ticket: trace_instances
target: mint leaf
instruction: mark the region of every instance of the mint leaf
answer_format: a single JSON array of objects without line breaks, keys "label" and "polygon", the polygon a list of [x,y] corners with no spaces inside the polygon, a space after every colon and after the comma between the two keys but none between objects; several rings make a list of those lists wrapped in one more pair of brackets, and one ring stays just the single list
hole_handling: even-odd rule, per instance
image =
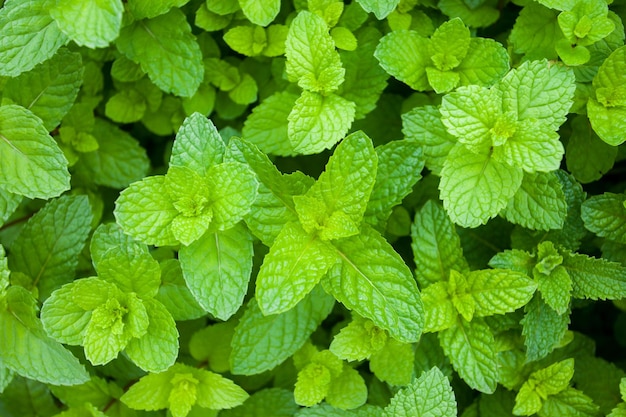
[{"label": "mint leaf", "polygon": [[581,215],[587,229],[599,236],[613,240],[620,243],[626,243],[626,208],[624,204],[626,200],[626,196],[622,194],[604,193],[604,194],[592,197],[584,202],[581,208]]},{"label": "mint leaf", "polygon": [[339,262],[332,266],[322,281],[324,288],[346,307],[371,320],[379,327],[388,331],[392,337],[404,342],[410,343],[418,340],[423,328],[424,311],[415,280],[403,261],[384,238],[368,226],[363,226],[360,234],[333,242]]},{"label": "mint leaf", "polygon": [[50,202],[30,219],[12,245],[12,253],[10,267],[13,272],[20,272],[26,274],[31,280],[32,289],[37,288],[41,300],[45,299],[51,294],[53,290],[72,280],[78,263],[78,255],[81,253],[90,231],[92,216],[88,198],[84,196],[64,196]]},{"label": "mint leaf", "polygon": [[475,154],[470,152],[462,145],[458,145],[451,150],[441,173],[441,181],[439,187],[445,208],[448,214],[454,222],[464,227],[475,227],[484,224],[502,210],[521,185],[523,176],[521,170],[499,162],[494,159],[492,155],[484,153]]},{"label": "mint leaf", "polygon": [[193,358],[199,361],[207,361],[210,369],[215,372],[225,372],[230,371],[230,364],[229,360],[232,349],[231,344],[233,337],[235,328],[238,322],[232,321],[228,321],[209,325],[193,334],[189,343],[189,351]]},{"label": "mint leaf", "polygon": [[522,333],[524,337],[524,343],[527,349],[526,354],[527,361],[532,361],[540,359],[544,357],[555,349],[561,341],[567,331],[570,320],[568,313],[563,314],[559,314],[544,302],[538,294],[524,307],[525,315],[521,323],[523,328]]},{"label": "mint leaf", "polygon": [[[421,294],[425,312],[425,317],[424,332],[436,332],[450,328],[455,325],[459,312],[454,304],[450,294],[449,287],[447,282],[435,282],[423,289]],[[459,271],[451,270],[450,276],[459,274]]]},{"label": "mint leaf", "polygon": [[600,139],[598,135],[592,130],[589,121],[583,116],[577,116],[571,121],[572,129],[572,133],[567,143],[565,156],[568,170],[582,183],[589,183],[597,180],[613,168],[618,152],[618,148],[610,145]]},{"label": "mint leaf", "polygon": [[437,203],[430,200],[416,213],[411,229],[411,245],[416,266],[415,272],[418,283],[424,288],[431,284],[447,280],[451,270],[465,272],[469,271],[469,267],[463,255],[460,240],[448,215]]},{"label": "mint leaf", "polygon": [[509,58],[506,49],[499,43],[492,39],[473,37],[470,41],[467,53],[464,58],[454,70],[459,76],[459,85],[470,85],[474,84],[479,85],[490,86],[500,79],[509,69]]},{"label": "mint leaf", "polygon": [[13,213],[17,208],[23,199],[21,195],[10,193],[1,188],[0,189],[0,226],[2,226],[6,221]]},{"label": "mint leaf", "polygon": [[89,377],[84,368],[74,356],[59,344],[46,335],[40,322],[36,316],[37,303],[30,293],[20,287],[14,286],[9,289],[6,294],[0,301],[0,361],[9,369],[25,377],[46,383],[58,385],[70,385],[79,384],[87,381]]},{"label": "mint leaf", "polygon": [[412,365],[414,361],[414,350],[411,344],[404,343],[397,341],[393,338],[389,338],[383,348],[378,352],[373,354],[370,359],[370,370],[381,380],[390,384],[399,386],[408,385],[412,380],[414,371]]},{"label": "mint leaf", "polygon": [[540,61],[528,61],[523,63],[517,68],[511,71],[502,79],[498,85],[501,92],[505,111],[512,111],[516,113],[519,121],[531,119],[537,121],[541,124],[555,130],[562,124],[573,102],[573,96],[575,88],[574,75],[571,69],[562,66],[552,65],[546,60]]},{"label": "mint leaf", "polygon": [[28,0],[24,2],[16,1],[8,1],[0,11],[0,32],[7,34],[0,42],[0,76],[14,77],[33,68],[38,64],[52,57],[60,47],[67,43],[68,39],[61,31],[49,13],[50,8],[54,6],[56,2],[49,0]]},{"label": "mint leaf", "polygon": [[328,295],[318,286],[291,310],[281,314],[264,316],[259,308],[255,299],[251,299],[235,331],[232,343],[233,350],[231,356],[231,369],[234,374],[253,375],[272,369],[287,359],[301,347],[311,334],[328,315],[334,306],[334,299]]},{"label": "mint leaf", "polygon": [[553,396],[548,397],[541,411],[542,414],[548,416],[573,415],[588,417],[597,416],[599,411],[597,405],[592,402],[594,401],[582,392],[573,388],[569,388]]},{"label": "mint leaf", "polygon": [[199,113],[195,113],[186,118],[176,136],[170,159],[170,165],[175,165],[184,166],[196,172],[202,176],[206,176],[208,171],[211,166],[221,163],[224,157],[225,145],[217,130],[211,121]]},{"label": "mint leaf", "polygon": [[160,279],[161,271],[158,262],[145,250],[130,250],[120,247],[113,247],[106,252],[98,262],[94,262],[99,277],[103,280],[115,284],[120,290],[130,293],[135,293],[142,298],[152,298],[157,294],[160,284]]},{"label": "mint leaf", "polygon": [[315,92],[310,92],[305,90],[295,102],[293,108],[289,114],[287,130],[289,139],[294,152],[301,154],[309,154],[318,153],[335,145],[346,134],[354,119],[355,111],[355,104],[338,95],[332,94],[325,96]]},{"label": "mint leaf", "polygon": [[83,2],[79,0],[63,0],[50,10],[50,14],[60,27],[61,31],[77,44],[91,48],[103,48],[108,46],[117,36],[122,24],[122,16],[124,9],[122,2],[118,0],[111,2]]},{"label": "mint leaf", "polygon": [[268,154],[285,155],[293,155],[295,152],[288,138],[288,126],[289,122],[288,118],[298,98],[298,96],[289,92],[278,92],[267,98],[252,110],[251,114],[245,121],[242,131],[243,138],[259,147],[263,151]]},{"label": "mint leaf", "polygon": [[572,281],[573,287],[572,296],[577,298],[600,299],[619,299],[625,297],[626,287],[626,268],[617,263],[611,262],[604,259],[591,257],[581,254],[564,254],[563,264]]},{"label": "mint leaf", "polygon": [[502,213],[504,217],[511,222],[533,230],[561,229],[567,215],[567,202],[558,177],[552,173],[524,173],[521,185]]},{"label": "mint leaf", "polygon": [[484,27],[489,26],[497,20],[500,14],[495,2],[466,2],[462,0],[443,0],[438,3],[438,6],[443,13],[450,17],[460,17],[467,26],[474,27]]},{"label": "mint leaf", "polygon": [[285,45],[286,69],[289,79],[297,82],[299,86],[305,90],[325,94],[335,91],[344,81],[345,70],[342,65],[339,54],[335,49],[334,41],[328,32],[329,28],[323,18],[313,13],[306,11],[301,11],[291,23]]},{"label": "mint leaf", "polygon": [[124,231],[135,239],[144,243],[160,246],[167,245],[176,245],[178,242],[171,229],[171,223],[179,213],[164,190],[165,186],[165,176],[152,176],[132,184],[122,192],[116,202],[116,207],[114,213],[117,221]]},{"label": "mint leaf", "polygon": [[407,140],[415,141],[422,146],[424,155],[426,158],[425,166],[435,173],[439,175],[448,154],[457,142],[457,138],[449,133],[441,120],[441,115],[439,109],[434,106],[417,107],[406,113],[402,114],[402,131]]},{"label": "mint leaf", "polygon": [[[116,43],[119,50],[129,59],[140,64],[142,69],[159,88],[166,92],[183,97],[192,97],[202,82],[204,71],[201,52],[183,13],[177,9],[172,9],[169,13],[145,20],[139,20],[122,29]],[[153,60],[154,54],[158,54],[165,59]]]},{"label": "mint leaf", "polygon": [[182,269],[178,260],[173,259],[169,259],[160,263],[161,273],[161,284],[157,294],[154,298],[165,306],[175,320],[180,321],[198,319],[206,314],[205,310],[200,306],[188,288],[184,279]]},{"label": "mint leaf", "polygon": [[0,106],[0,117],[3,121],[0,131],[0,187],[10,192],[32,198],[39,198],[46,199],[57,196],[70,188],[70,176],[67,168],[68,164],[66,159],[54,140],[50,137],[41,119],[25,108],[15,105]]},{"label": "mint leaf", "polygon": [[537,287],[536,285],[526,274],[504,269],[484,270],[470,272],[467,276],[467,280],[468,284],[467,293],[474,301],[475,308],[474,317],[479,317],[512,312],[528,303],[532,297]]},{"label": "mint leaf", "polygon": [[593,80],[593,90],[595,97],[591,96],[587,104],[587,112],[591,125],[600,138],[609,144],[615,146],[621,144],[624,140],[623,135],[618,133],[624,128],[624,116],[626,113],[626,102],[623,97],[626,86],[626,78],[624,75],[624,67],[623,63],[626,56],[626,47],[620,47],[613,51],[609,56],[602,64]]},{"label": "mint leaf", "polygon": [[326,208],[326,215],[331,216],[335,213],[342,212],[356,225],[360,224],[367,207],[367,203],[375,183],[378,163],[378,158],[370,138],[364,133],[360,131],[348,136],[338,145],[318,180],[309,190],[305,196],[321,200]]},{"label": "mint leaf", "polygon": [[252,170],[246,165],[235,162],[227,162],[210,167],[207,176],[211,202],[210,206],[213,216],[212,221],[219,230],[225,230],[231,228],[237,223],[249,212],[257,194],[258,183]]},{"label": "mint leaf", "polygon": [[224,231],[209,232],[188,246],[182,247],[179,253],[180,264],[187,285],[194,297],[203,308],[214,316],[222,320],[227,320],[238,310],[248,289],[248,283],[252,268],[252,257],[253,253],[252,240],[249,232],[240,224]]},{"label": "mint leaf", "polygon": [[493,393],[496,389],[498,377],[494,336],[486,323],[480,317],[468,322],[459,317],[456,325],[438,333],[441,346],[460,377],[472,388],[485,393]]},{"label": "mint leaf", "polygon": [[396,7],[400,2],[399,0],[358,0],[358,2],[365,11],[369,13],[374,13],[374,14],[378,20],[382,20],[386,18]]},{"label": "mint leaf", "polygon": [[383,230],[395,206],[399,205],[406,196],[411,192],[414,185],[421,177],[421,172],[424,165],[424,159],[419,143],[403,140],[401,141],[393,141],[383,146],[376,148],[376,153],[378,157],[378,163],[376,171],[376,179],[365,212],[365,221],[379,230]]},{"label": "mint leaf", "polygon": [[81,154],[79,162],[75,165],[74,169],[89,178],[96,184],[120,189],[126,187],[131,183],[139,180],[147,174],[149,166],[149,161],[145,150],[136,139],[123,130],[103,119],[96,118],[92,133],[98,142],[98,150]]},{"label": "mint leaf", "polygon": [[384,410],[383,417],[406,417],[410,416],[419,417],[433,416],[450,417],[455,417],[457,414],[457,405],[453,391],[448,378],[436,367],[424,373],[405,388],[399,391],[394,395],[389,404]]},{"label": "mint leaf", "polygon": [[157,301],[152,299],[144,299],[143,301],[149,320],[149,324],[145,334],[138,338],[132,338],[126,346],[125,351],[131,360],[138,365],[141,369],[152,372],[160,372],[170,367],[175,361],[178,355],[179,346],[176,325],[172,317],[165,307]]},{"label": "mint leaf", "polygon": [[401,30],[390,32],[382,38],[374,54],[385,71],[397,79],[405,83],[413,89],[419,91],[429,90],[430,88],[426,74],[425,68],[430,62],[430,57],[427,55],[429,40],[420,36],[417,32],[411,31]]},{"label": "mint leaf", "polygon": [[265,26],[269,25],[276,17],[280,11],[281,5],[280,0],[274,0],[260,4],[252,0],[239,0],[239,4],[243,13],[246,17],[249,20],[256,25]]},{"label": "mint leaf", "polygon": [[7,98],[31,111],[42,120],[46,129],[50,131],[57,127],[61,120],[71,108],[78,94],[79,88],[83,81],[83,73],[82,60],[80,54],[71,52],[63,48],[58,51],[52,58],[38,65],[28,72],[23,73],[19,76],[8,81],[3,92],[3,98]]},{"label": "mint leaf", "polygon": [[539,59],[543,58],[552,59],[557,59],[557,54],[555,48],[555,43],[563,38],[563,34],[559,27],[557,17],[559,12],[537,3],[528,3],[523,8],[517,18],[509,37],[509,42],[512,44],[514,52],[520,54],[525,54],[528,59]]},{"label": "mint leaf", "polygon": [[282,313],[291,309],[309,293],[337,260],[337,256],[333,248],[330,244],[307,232],[297,223],[287,223],[276,238],[269,252],[265,257],[257,277],[255,294],[261,310],[264,315]]}]

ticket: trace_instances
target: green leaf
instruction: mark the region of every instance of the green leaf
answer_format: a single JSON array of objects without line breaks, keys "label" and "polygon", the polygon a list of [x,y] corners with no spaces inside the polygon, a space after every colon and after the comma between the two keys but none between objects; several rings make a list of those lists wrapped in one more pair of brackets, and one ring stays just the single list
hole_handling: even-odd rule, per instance
[{"label": "green leaf", "polygon": [[98,139],[98,149],[92,152],[83,153],[74,169],[82,173],[96,184],[120,189],[126,187],[131,183],[139,180],[146,176],[149,168],[149,160],[145,150],[138,141],[125,131],[103,119],[96,118],[92,134]]},{"label": "green leaf", "polygon": [[19,76],[9,80],[4,88],[3,97],[8,99],[28,109],[43,121],[46,130],[51,131],[58,126],[62,119],[71,108],[78,94],[79,88],[83,81],[83,68],[80,54],[70,52],[64,48],[58,51],[52,58],[38,65],[30,71],[23,73]]},{"label": "green leaf", "polygon": [[586,228],[597,235],[603,237],[613,240],[620,243],[626,243],[626,208],[624,204],[626,197],[624,194],[605,193],[601,195],[594,196],[584,202],[581,208],[581,215]]},{"label": "green leaf", "polygon": [[8,1],[0,11],[0,32],[6,34],[0,41],[0,76],[14,77],[33,68],[38,64],[52,57],[60,47],[68,42],[68,38],[62,33],[57,24],[49,14],[49,9],[57,3],[52,0],[28,0],[24,1]]},{"label": "green leaf", "polygon": [[205,310],[200,306],[186,285],[180,263],[174,259],[169,259],[160,263],[161,271],[161,285],[157,294],[154,298],[165,306],[175,320],[180,321],[198,319],[206,314]]},{"label": "green leaf", "polygon": [[556,363],[544,368],[533,372],[528,379],[522,386],[516,398],[516,404],[513,411],[516,415],[530,415],[539,412],[545,400],[551,396],[556,395],[567,389],[574,374],[574,359],[567,359]]},{"label": "green leaf", "polygon": [[47,298],[42,307],[41,314],[41,320],[46,333],[57,341],[68,345],[83,345],[84,336],[91,319],[91,309],[84,308],[85,304],[77,301],[78,297],[82,296],[86,298],[100,299],[98,304],[104,303],[111,291],[112,285],[94,277],[77,280],[62,287],[53,292],[51,296]]},{"label": "green leaf", "polygon": [[[421,294],[424,305],[425,317],[424,332],[435,332],[447,329],[454,326],[459,313],[452,300],[447,282],[436,282],[423,289]],[[450,270],[450,275],[459,273],[454,270]]]},{"label": "green leaf", "polygon": [[327,395],[333,379],[330,370],[322,364],[318,363],[308,363],[303,369],[298,372],[297,380],[294,389],[294,398],[297,404],[306,407],[310,407],[321,402]]},{"label": "green leaf", "polygon": [[276,17],[280,11],[281,5],[280,0],[273,0],[260,3],[254,0],[239,0],[239,4],[246,18],[256,25],[265,26],[269,25]]},{"label": "green leaf", "polygon": [[368,396],[368,390],[364,380],[358,371],[350,367],[345,366],[342,372],[338,377],[334,378],[325,399],[328,404],[340,409],[353,409],[365,404]]},{"label": "green leaf", "polygon": [[171,387],[170,381],[172,377],[172,371],[157,373],[152,373],[144,376],[129,388],[120,399],[125,404],[131,408],[151,411],[167,408],[169,404],[168,400]]},{"label": "green leaf", "polygon": [[498,379],[498,368],[496,360],[495,341],[491,329],[481,318],[475,318],[469,323],[459,317],[456,325],[438,333],[441,346],[460,377],[473,389],[489,394],[495,391]]},{"label": "green leaf", "polygon": [[39,198],[46,199],[57,196],[70,188],[70,176],[67,169],[68,163],[63,153],[56,143],[49,135],[41,119],[25,108],[15,105],[0,106],[0,119],[4,121],[0,127],[0,186],[9,192],[32,198]]},{"label": "green leaf", "polygon": [[429,46],[429,52],[434,65],[438,70],[447,71],[457,67],[465,57],[470,47],[470,30],[464,25],[462,19],[455,18],[443,23],[433,34]]},{"label": "green leaf", "polygon": [[151,176],[132,184],[120,193],[120,197],[116,200],[115,218],[124,231],[135,239],[141,242],[158,246],[171,245],[176,245],[178,242],[171,229],[171,224],[175,217],[180,214],[174,206],[167,193],[163,192],[165,185],[165,176]]},{"label": "green leaf", "polygon": [[406,140],[394,141],[375,149],[378,159],[376,178],[365,212],[365,221],[380,231],[384,229],[388,219],[391,215],[394,207],[400,204],[405,197],[411,192],[415,183],[421,179],[421,172],[424,166],[424,159],[421,148],[418,143]]},{"label": "green leaf", "polygon": [[560,264],[564,258],[558,254],[551,242],[548,241],[541,244],[538,248],[538,257],[540,261],[536,264],[533,270],[533,274],[544,301],[559,314],[563,314],[567,311],[570,302],[572,287],[572,282],[570,277],[565,268]]},{"label": "green leaf", "polygon": [[287,117],[288,121],[287,129],[289,140],[294,152],[301,154],[309,154],[318,153],[333,146],[345,136],[354,120],[355,110],[355,104],[338,95],[332,94],[325,96],[315,92],[310,92],[305,90],[295,102],[293,108]]},{"label": "green leaf", "polygon": [[562,228],[567,215],[567,203],[561,183],[555,174],[538,172],[539,173],[525,173],[520,187],[503,211],[504,217],[511,222],[533,230],[545,230]]},{"label": "green leaf", "polygon": [[243,139],[252,143],[259,147],[262,151],[268,154],[285,155],[293,155],[295,152],[291,143],[288,138],[288,126],[289,122],[288,118],[299,96],[286,91],[282,91],[274,94],[264,100],[252,110],[251,115],[246,118],[242,131]]},{"label": "green leaf", "polygon": [[342,328],[339,333],[334,336],[329,348],[331,352],[341,359],[349,361],[357,361],[366,359],[383,348],[388,339],[387,335],[385,331],[375,326],[373,322],[353,314],[353,319],[347,326]]},{"label": "green leaf", "polygon": [[324,288],[346,307],[371,320],[379,327],[388,331],[392,337],[404,342],[411,343],[419,339],[424,323],[424,311],[415,280],[405,263],[384,238],[373,229],[364,225],[360,234],[333,242],[339,262],[332,267],[322,281]]},{"label": "green leaf", "polygon": [[460,17],[467,26],[472,27],[486,27],[492,25],[498,18],[500,14],[495,2],[483,2],[477,1],[475,2],[459,0],[442,0],[437,5],[444,14],[451,17]]},{"label": "green leaf", "polygon": [[105,114],[108,118],[118,123],[125,124],[136,122],[142,119],[147,109],[147,104],[144,97],[135,89],[123,90],[111,96],[106,103]]},{"label": "green leaf", "polygon": [[198,390],[197,404],[201,407],[213,409],[229,409],[241,405],[249,396],[243,389],[230,380],[218,374],[203,370],[194,370],[199,381]]},{"label": "green leaf", "polygon": [[440,108],[442,122],[446,127],[449,133],[457,137],[460,142],[472,150],[477,151],[487,145],[492,145],[490,139],[496,129],[499,116],[501,112],[501,96],[497,90],[473,85],[459,88],[453,92],[445,95]]},{"label": "green leaf", "polygon": [[211,121],[199,113],[195,113],[186,118],[176,136],[170,159],[170,165],[175,165],[184,166],[196,172],[201,176],[206,176],[211,166],[221,163],[224,157],[225,145],[217,130]]},{"label": "green leaf", "polygon": [[129,0],[126,2],[130,13],[131,13],[135,20],[155,17],[167,13],[172,8],[177,7],[181,7],[190,1],[188,0]]},{"label": "green leaf", "polygon": [[572,281],[573,287],[572,296],[577,298],[598,299],[620,299],[626,297],[626,268],[617,263],[611,262],[601,258],[595,258],[580,254],[564,254],[563,264]]},{"label": "green leaf", "polygon": [[149,318],[149,324],[146,333],[139,338],[133,338],[128,343],[125,350],[130,359],[142,369],[151,372],[160,372],[170,367],[175,361],[178,355],[179,346],[176,325],[172,317],[165,307],[157,301],[152,299],[144,299],[143,302]]},{"label": "green leaf", "polygon": [[247,56],[259,56],[267,46],[267,37],[266,32],[262,26],[237,26],[230,29],[225,33],[224,40],[230,48],[237,52]]},{"label": "green leaf", "polygon": [[335,91],[344,81],[345,70],[342,65],[340,57],[335,48],[334,42],[328,31],[329,29],[324,19],[316,14],[306,11],[301,11],[291,23],[285,44],[286,66],[287,74],[290,80],[297,81],[298,85],[305,90],[325,94]]},{"label": "green leaf", "polygon": [[255,393],[239,407],[229,410],[220,411],[221,417],[263,417],[270,415],[277,417],[292,417],[300,408],[295,404],[292,392],[282,388],[266,388]]},{"label": "green leaf", "polygon": [[123,5],[120,0],[108,1],[84,2],[80,0],[61,0],[50,10],[50,14],[60,27],[61,31],[77,44],[91,48],[105,48],[117,37],[122,24]]},{"label": "green leaf", "polygon": [[11,193],[1,188],[0,189],[0,227],[4,224],[18,207],[23,199],[22,195]]},{"label": "green leaf", "polygon": [[441,115],[438,108],[434,106],[423,106],[414,108],[408,112],[402,114],[402,132],[407,140],[415,141],[421,145],[426,160],[425,165],[434,173],[439,175],[443,167],[446,157],[457,142],[457,138],[450,134],[446,129],[441,120]]},{"label": "green leaf", "polygon": [[272,369],[284,361],[301,348],[311,334],[330,313],[334,305],[334,299],[328,295],[318,286],[291,310],[281,314],[266,316],[261,312],[255,299],[251,299],[235,331],[232,343],[233,350],[231,356],[231,369],[233,374],[253,375]]},{"label": "green leaf", "polygon": [[428,52],[429,40],[420,36],[417,32],[402,30],[390,32],[382,38],[374,54],[385,71],[397,79],[405,83],[413,89],[419,91],[431,90],[427,78],[425,68],[431,62]]},{"label": "green leaf", "polygon": [[509,56],[506,49],[498,42],[487,38],[471,38],[467,53],[464,58],[456,68],[455,71],[459,76],[459,85],[475,85],[490,86],[498,81],[506,74],[509,69]]},{"label": "green leaf", "polygon": [[227,321],[210,325],[194,333],[191,338],[189,344],[189,350],[192,357],[198,361],[202,362],[206,361],[210,370],[222,373],[230,371],[230,363],[229,359],[232,351],[231,343],[233,338],[235,328],[238,322],[232,321]]},{"label": "green leaf", "polygon": [[330,216],[337,212],[342,212],[356,225],[360,224],[367,207],[368,201],[376,180],[378,158],[370,138],[363,131],[358,131],[345,138],[337,147],[327,163],[325,170],[320,176],[318,180],[305,195],[322,201],[326,207],[326,215]]},{"label": "green leaf", "polygon": [[587,105],[587,113],[592,127],[601,139],[611,145],[616,146],[624,142],[624,136],[619,132],[623,131],[626,111],[626,101],[624,97],[624,90],[626,86],[626,76],[624,76],[624,59],[626,59],[626,47],[620,47],[613,51],[602,64],[593,80],[593,91],[596,95],[590,98]]},{"label": "green leaf", "polygon": [[594,401],[582,392],[573,388],[569,388],[553,396],[548,397],[541,411],[541,416],[557,416],[570,415],[578,417],[593,417],[597,416],[599,411],[597,405],[592,402]]},{"label": "green leaf", "polygon": [[523,54],[529,59],[539,59],[543,58],[552,59],[557,59],[557,54],[555,50],[555,44],[558,40],[563,38],[563,34],[558,24],[557,17],[559,12],[534,2],[525,5],[517,18],[508,40],[512,44],[514,53]]},{"label": "green leaf", "polygon": [[158,262],[145,250],[127,250],[121,247],[113,247],[107,251],[99,261],[94,263],[99,277],[104,280],[113,283],[121,290],[128,293],[133,292],[142,298],[153,298],[157,293],[161,282],[160,278],[161,272]]},{"label": "green leaf", "polygon": [[257,194],[258,182],[252,170],[246,165],[235,162],[226,162],[211,167],[208,172],[207,179],[210,192],[210,205],[213,215],[212,221],[219,230],[226,230],[232,227],[237,223],[249,212]]},{"label": "green leaf", "polygon": [[4,295],[6,289],[9,285],[9,281],[10,271],[8,268],[8,263],[6,257],[6,253],[4,247],[0,244],[0,297]]},{"label": "green leaf", "polygon": [[517,115],[517,120],[521,121],[533,119],[555,131],[565,120],[567,114],[573,102],[573,97],[576,86],[573,71],[563,66],[553,65],[546,60],[539,61],[526,61],[517,68],[509,72],[500,82],[498,86],[503,98],[503,108],[505,112],[512,111]]},{"label": "green leaf", "polygon": [[589,183],[597,180],[613,168],[618,152],[618,148],[610,145],[600,139],[598,135],[592,130],[588,119],[583,116],[577,116],[571,121],[572,129],[572,133],[567,143],[565,156],[568,170],[576,179],[582,183]]},{"label": "green leaf", "polygon": [[337,255],[330,244],[313,235],[306,233],[298,223],[287,223],[277,237],[265,258],[257,276],[255,293],[260,309],[264,315],[282,313],[291,309],[309,293],[337,260]]},{"label": "green leaf", "polygon": [[465,227],[476,227],[487,222],[491,218],[496,216],[507,204],[510,199],[520,187],[523,175],[521,170],[496,161],[491,154],[476,154],[469,152],[463,145],[457,145],[450,153],[441,173],[441,181],[439,187],[446,212],[455,223]]},{"label": "green leaf", "polygon": [[411,245],[416,266],[415,272],[418,283],[424,288],[431,284],[442,281],[446,281],[452,269],[462,272],[469,272],[469,267],[463,255],[460,239],[456,232],[454,225],[444,210],[435,201],[429,200],[416,214],[411,229]]},{"label": "green leaf", "polygon": [[532,297],[537,287],[535,283],[526,274],[504,269],[485,269],[487,270],[474,271],[470,272],[467,276],[468,287],[467,292],[475,302],[475,311],[474,316],[479,317],[512,312],[528,303]]},{"label": "green leaf", "polygon": [[396,7],[400,2],[400,0],[357,0],[358,2],[365,11],[369,13],[374,13],[374,14],[378,20],[382,20],[386,18]]},{"label": "green leaf", "polygon": [[84,368],[74,356],[59,344],[46,335],[40,322],[36,316],[37,303],[28,292],[22,288],[16,286],[9,289],[4,298],[0,300],[0,362],[9,369],[25,377],[46,383],[58,385],[73,385],[85,382],[90,378]]},{"label": "green leaf", "polygon": [[90,231],[92,216],[88,198],[84,196],[64,196],[50,202],[29,220],[13,244],[10,268],[14,272],[22,272],[32,279],[32,286],[39,289],[39,299],[44,300],[57,288],[73,279],[78,262],[78,256],[82,251]]},{"label": "green leaf", "polygon": [[413,378],[414,371],[412,366],[414,361],[415,356],[413,346],[410,344],[400,342],[390,337],[382,350],[372,355],[370,359],[370,369],[378,379],[393,385],[400,386],[408,385]]},{"label": "green leaf", "polygon": [[438,368],[435,367],[424,373],[410,384],[396,393],[387,407],[384,408],[383,417],[425,417],[430,416],[453,417],[457,416],[457,405],[452,388],[448,379]]},{"label": "green leaf", "polygon": [[[183,97],[189,97],[193,96],[203,79],[204,71],[201,52],[183,13],[177,9],[172,9],[169,13],[146,20],[140,20],[122,29],[116,43],[119,50],[129,59],[140,64],[142,69],[159,88],[166,92]],[[156,54],[162,58],[157,60],[153,59]]]},{"label": "green leaf", "polygon": [[179,257],[184,277],[188,287],[194,297],[203,308],[214,316],[224,321],[231,317],[241,306],[248,287],[248,283],[252,268],[253,249],[251,236],[243,225],[239,224],[234,227],[225,231],[208,232],[190,245],[180,249]]},{"label": "green leaf", "polygon": [[526,356],[528,362],[540,359],[544,357],[555,349],[561,341],[567,331],[570,320],[568,313],[563,314],[559,314],[544,302],[538,293],[525,307],[525,315],[521,323],[523,328],[522,333],[527,351]]}]

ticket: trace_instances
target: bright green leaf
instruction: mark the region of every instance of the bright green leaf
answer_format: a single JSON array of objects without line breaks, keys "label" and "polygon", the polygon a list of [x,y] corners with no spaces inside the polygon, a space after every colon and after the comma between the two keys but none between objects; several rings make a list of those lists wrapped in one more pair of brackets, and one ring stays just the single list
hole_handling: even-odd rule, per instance
[{"label": "bright green leaf", "polygon": [[61,0],[50,10],[50,14],[60,27],[61,31],[77,44],[95,49],[107,47],[118,35],[122,24],[122,16],[124,8],[121,0],[107,1],[109,0],[89,1],[85,2],[80,0]]},{"label": "bright green leaf", "polygon": [[626,197],[624,194],[605,193],[601,195],[594,196],[584,202],[581,208],[581,215],[587,229],[599,236],[604,237],[622,243],[626,243],[626,207],[624,204]]},{"label": "bright green leaf", "polygon": [[417,32],[402,30],[400,31],[393,31],[383,37],[375,51],[374,55],[378,60],[385,71],[397,79],[405,83],[413,89],[419,91],[429,90],[430,88],[426,75],[425,68],[430,62],[430,57],[427,55],[428,51],[429,40],[420,36]]}]

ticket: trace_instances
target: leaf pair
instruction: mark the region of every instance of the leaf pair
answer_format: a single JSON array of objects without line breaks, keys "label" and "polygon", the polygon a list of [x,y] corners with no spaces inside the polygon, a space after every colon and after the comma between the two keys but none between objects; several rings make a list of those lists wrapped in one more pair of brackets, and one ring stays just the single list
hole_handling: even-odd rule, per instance
[{"label": "leaf pair", "polygon": [[389,331],[401,341],[417,341],[421,332],[421,303],[415,282],[403,261],[381,235],[370,227],[361,224],[367,208],[367,203],[376,181],[377,155],[369,138],[359,131],[344,139],[328,162],[326,170],[305,194],[293,197],[293,209],[298,219],[285,224],[274,240],[257,276],[256,295],[261,311],[265,314],[281,313],[292,308],[321,281],[324,289],[345,305]]}]

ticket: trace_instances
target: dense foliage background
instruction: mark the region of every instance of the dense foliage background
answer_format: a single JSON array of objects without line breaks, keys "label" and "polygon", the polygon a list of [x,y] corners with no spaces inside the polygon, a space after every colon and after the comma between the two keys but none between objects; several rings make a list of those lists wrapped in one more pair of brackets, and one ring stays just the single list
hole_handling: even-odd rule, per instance
[{"label": "dense foliage background", "polygon": [[397,416],[626,416],[626,312],[626,198],[625,192],[626,89],[625,4],[618,0],[355,0],[5,0],[0,11],[0,410],[2,416]]}]

